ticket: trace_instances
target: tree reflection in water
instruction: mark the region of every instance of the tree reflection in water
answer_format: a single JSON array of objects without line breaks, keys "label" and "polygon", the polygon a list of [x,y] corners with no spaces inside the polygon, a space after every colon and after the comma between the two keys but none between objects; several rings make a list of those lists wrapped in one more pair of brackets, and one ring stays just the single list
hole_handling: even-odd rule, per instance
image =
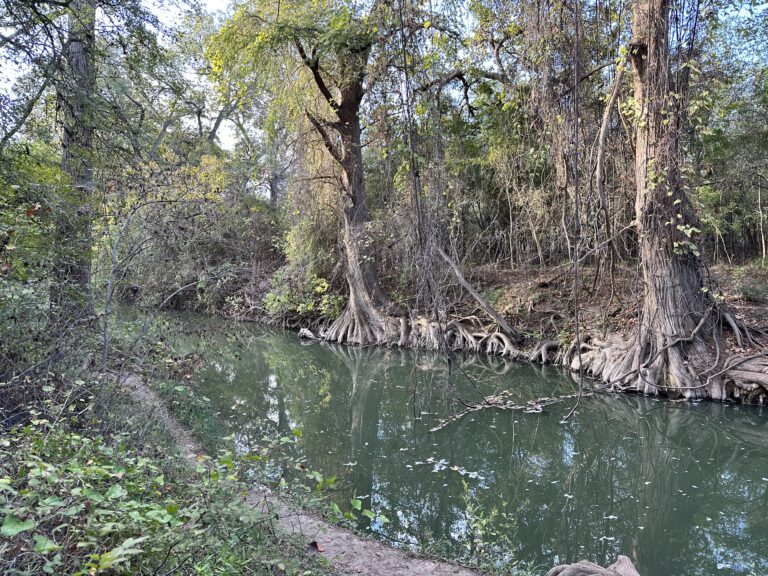
[{"label": "tree reflection in water", "polygon": [[[555,369],[502,363],[478,357],[456,358],[452,381],[448,384],[445,363],[436,355],[395,350],[343,347],[320,344],[302,345],[293,334],[250,326],[211,323],[204,344],[208,365],[197,377],[203,393],[211,399],[222,433],[234,434],[241,450],[257,444],[267,428],[285,434],[296,427],[304,430],[298,447],[310,467],[339,477],[339,490],[332,495],[343,509],[349,509],[349,498],[364,496],[363,507],[382,511],[392,522],[385,524],[363,518],[359,527],[415,548],[435,548],[462,560],[482,549],[492,554],[495,542],[514,542],[513,557],[544,566],[586,558],[605,565],[621,553],[632,557],[641,573],[655,576],[768,574],[768,514],[768,416],[759,408],[708,403],[696,406],[629,396],[600,396],[585,398],[576,417],[564,424],[560,420],[570,406],[552,406],[539,415],[488,410],[475,413],[435,433],[429,432],[436,422],[462,408],[457,398],[477,400],[479,391],[486,394],[509,389],[520,401],[572,392],[574,382]],[[233,330],[247,333],[233,339]],[[497,549],[501,557],[511,550]]]}]

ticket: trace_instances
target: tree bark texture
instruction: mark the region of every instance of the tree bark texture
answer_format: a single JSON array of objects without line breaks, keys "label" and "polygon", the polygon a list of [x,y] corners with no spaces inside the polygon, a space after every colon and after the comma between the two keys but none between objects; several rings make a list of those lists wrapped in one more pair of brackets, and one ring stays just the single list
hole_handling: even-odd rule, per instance
[{"label": "tree bark texture", "polygon": [[62,117],[62,170],[68,176],[70,185],[63,198],[64,207],[57,221],[55,235],[62,256],[55,269],[51,297],[59,317],[69,319],[90,315],[93,311],[93,299],[91,287],[91,263],[92,241],[91,223],[93,186],[93,143],[96,81],[95,62],[95,0],[73,0],[69,7],[67,43],[64,48],[64,63],[61,73],[58,100]]},{"label": "tree bark texture", "polygon": [[668,35],[670,0],[633,0],[633,38],[630,48],[636,105],[639,113],[636,140],[635,170],[636,174],[636,223],[640,242],[641,278],[644,292],[634,350],[629,354],[632,360],[628,370],[635,370],[635,388],[646,394],[666,393],[674,396],[697,397],[706,395],[706,388],[691,388],[700,383],[700,376],[707,368],[709,343],[713,337],[711,309],[713,301],[703,289],[700,258],[692,237],[697,221],[681,179],[680,123],[682,116],[680,108],[684,95],[671,90]]},{"label": "tree bark texture", "polygon": [[398,311],[383,289],[374,264],[365,186],[360,109],[365,92],[364,81],[371,48],[370,39],[363,39],[360,46],[350,46],[348,51],[341,55],[339,75],[343,80],[334,87],[329,86],[313,50],[307,51],[300,41],[296,41],[296,48],[304,64],[310,72],[319,91],[333,112],[333,120],[327,120],[309,111],[307,117],[321,138],[327,151],[341,169],[341,196],[340,209],[343,226],[342,234],[346,264],[346,279],[350,291],[346,308],[323,335],[327,341],[360,345],[382,345],[421,348],[436,350],[445,348],[480,350],[495,354],[517,357],[520,353],[513,345],[508,333],[517,334],[507,325],[506,333],[468,326],[457,320],[444,323],[423,316],[409,317]]},{"label": "tree bark texture", "polygon": [[[364,71],[370,47],[360,53],[350,54],[347,69],[351,77],[338,91],[340,97],[337,103],[324,84],[318,72],[313,72],[322,92],[328,95],[329,103],[335,112],[336,120],[330,124],[310,115],[311,121],[322,137],[327,149],[341,167],[342,173],[341,213],[343,225],[343,240],[346,263],[346,278],[349,290],[349,300],[345,310],[329,329],[327,339],[338,342],[363,345],[391,342],[399,332],[399,324],[389,315],[392,305],[381,286],[373,261],[368,227],[369,219],[366,196],[362,147],[362,130],[360,120],[360,108],[364,94]],[[338,136],[338,144],[332,141],[327,132],[326,128],[332,128]]]},{"label": "tree bark texture", "polygon": [[638,322],[628,343],[626,337],[614,337],[603,343],[583,349],[581,355],[566,355],[565,360],[575,369],[579,368],[579,356],[586,372],[618,387],[643,393],[692,398],[722,396],[722,378],[707,379],[707,372],[713,373],[713,347],[721,347],[719,332],[715,330],[717,313],[713,300],[704,288],[698,249],[694,243],[696,219],[681,177],[680,125],[685,94],[675,93],[671,86],[669,41],[668,36],[670,0],[633,0],[633,38],[630,45],[636,112],[636,193],[635,212],[638,237],[642,288]]}]

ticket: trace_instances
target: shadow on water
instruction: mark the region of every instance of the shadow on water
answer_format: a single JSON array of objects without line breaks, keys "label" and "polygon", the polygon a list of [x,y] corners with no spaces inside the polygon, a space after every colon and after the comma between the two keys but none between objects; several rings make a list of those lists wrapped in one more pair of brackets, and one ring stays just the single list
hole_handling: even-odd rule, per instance
[{"label": "shadow on water", "polygon": [[257,445],[267,428],[285,434],[298,427],[304,431],[298,446],[310,467],[339,478],[340,488],[333,496],[343,509],[349,509],[349,498],[361,497],[364,507],[385,513],[390,523],[361,519],[360,528],[415,548],[434,548],[461,560],[483,551],[544,565],[587,558],[606,565],[620,552],[634,558],[642,574],[651,576],[767,574],[768,559],[768,412],[757,408],[717,404],[678,404],[641,397],[609,395],[584,398],[577,417],[565,423],[560,422],[571,406],[555,405],[538,414],[489,410],[474,413],[435,433],[429,431],[439,420],[463,408],[460,398],[476,401],[483,395],[509,389],[516,401],[570,393],[576,388],[573,379],[550,367],[509,364],[496,358],[464,356],[455,359],[450,382],[444,360],[431,353],[300,343],[294,334],[256,326],[224,323],[192,316],[182,320],[205,328],[197,334],[173,337],[178,352],[204,349],[207,364],[194,378],[202,393],[211,399],[213,417],[224,434],[233,434],[240,451]]}]

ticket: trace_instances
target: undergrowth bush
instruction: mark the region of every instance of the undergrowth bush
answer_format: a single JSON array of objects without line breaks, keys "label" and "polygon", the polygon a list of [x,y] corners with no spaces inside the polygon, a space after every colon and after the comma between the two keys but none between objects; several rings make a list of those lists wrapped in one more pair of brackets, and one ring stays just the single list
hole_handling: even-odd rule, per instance
[{"label": "undergrowth bush", "polygon": [[45,574],[191,574],[208,575],[239,574],[311,574],[304,565],[306,556],[292,549],[293,543],[275,540],[270,525],[273,518],[268,511],[246,506],[244,496],[249,485],[259,477],[255,465],[268,459],[268,449],[239,459],[222,450],[216,459],[199,456],[193,471],[184,468],[170,456],[167,449],[137,448],[136,432],[97,434],[69,427],[67,419],[49,419],[33,408],[29,422],[0,433],[0,573],[12,575]]},{"label": "undergrowth bush", "polygon": [[271,289],[264,300],[267,313],[274,317],[295,315],[297,316],[333,320],[341,314],[345,301],[343,297],[330,292],[330,286],[327,280],[312,273],[307,274],[295,266],[287,265],[277,271],[271,282]]},{"label": "undergrowth bush", "polygon": [[761,285],[757,286],[741,286],[739,289],[739,295],[741,299],[747,301],[747,302],[762,303],[768,302],[768,286]]}]

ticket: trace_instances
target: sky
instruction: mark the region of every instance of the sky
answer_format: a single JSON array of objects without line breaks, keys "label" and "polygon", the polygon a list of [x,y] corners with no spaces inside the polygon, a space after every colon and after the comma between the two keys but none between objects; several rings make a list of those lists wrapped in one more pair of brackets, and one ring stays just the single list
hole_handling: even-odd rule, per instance
[{"label": "sky", "polygon": [[230,0],[203,0],[203,4],[206,6],[207,10],[212,12],[217,11],[221,11],[226,9],[230,3]]},{"label": "sky", "polygon": [[[188,4],[183,0],[142,0],[144,6],[150,9],[160,20],[164,24],[169,27],[175,25],[181,12],[188,10]],[[0,85],[12,91],[16,80],[26,71],[23,66],[10,64],[6,59],[0,66]],[[230,122],[225,122],[221,127],[218,133],[219,144],[225,149],[233,150],[236,139],[236,129]],[[209,12],[226,12],[233,0],[198,0],[201,6]],[[0,33],[11,34],[14,30],[0,28]]]},{"label": "sky", "polygon": [[[236,141],[236,130],[231,122],[225,121],[219,129],[218,134],[219,145],[224,149],[230,151],[234,149]],[[201,0],[209,12],[216,12],[225,11],[231,3],[231,0]]]}]

